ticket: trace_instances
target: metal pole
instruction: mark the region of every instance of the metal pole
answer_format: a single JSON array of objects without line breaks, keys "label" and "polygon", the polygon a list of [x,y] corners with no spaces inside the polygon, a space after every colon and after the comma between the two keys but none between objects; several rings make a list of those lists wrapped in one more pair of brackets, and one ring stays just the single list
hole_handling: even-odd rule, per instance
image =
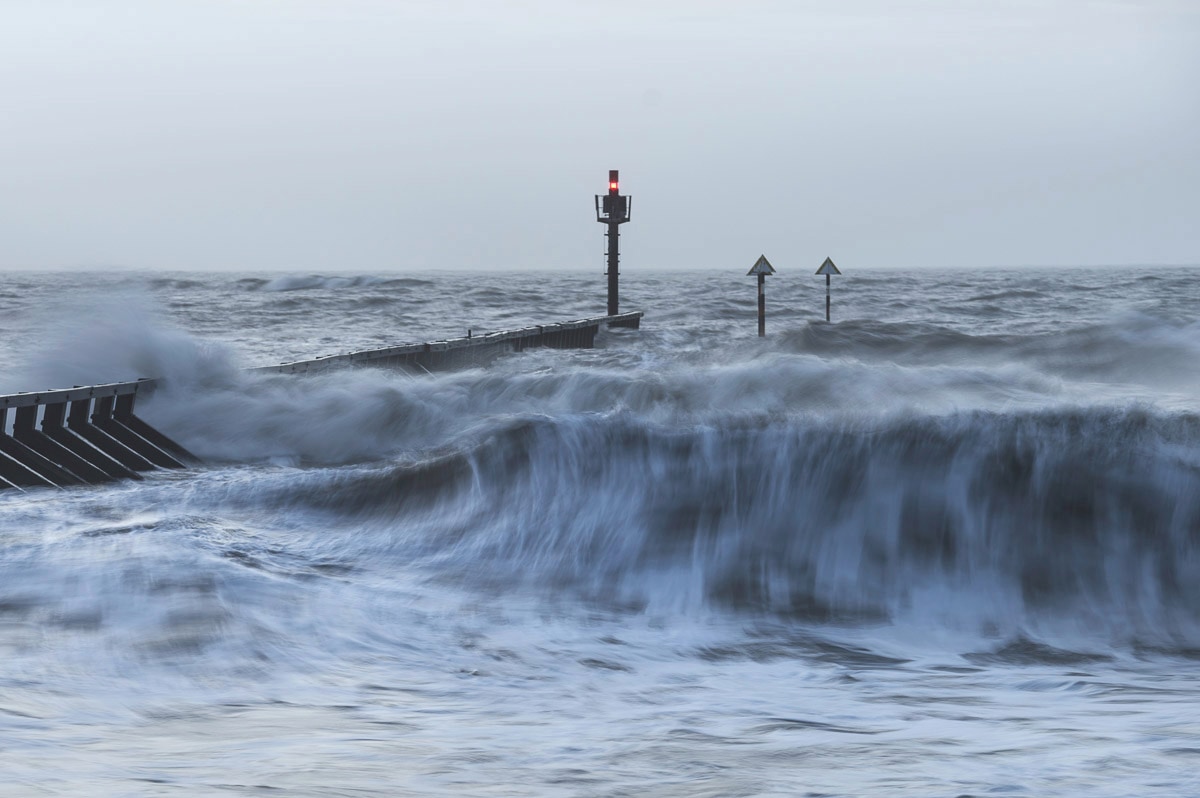
[{"label": "metal pole", "polygon": [[826,321],[830,322],[830,308],[831,304],[830,297],[830,293],[831,275],[826,273]]},{"label": "metal pole", "polygon": [[619,285],[618,256],[619,228],[620,218],[618,214],[613,212],[608,221],[607,243],[608,247],[607,257],[608,287],[607,312],[611,317],[619,314]]},{"label": "metal pole", "polygon": [[758,333],[759,337],[765,337],[765,274],[759,272],[757,281],[758,289]]}]

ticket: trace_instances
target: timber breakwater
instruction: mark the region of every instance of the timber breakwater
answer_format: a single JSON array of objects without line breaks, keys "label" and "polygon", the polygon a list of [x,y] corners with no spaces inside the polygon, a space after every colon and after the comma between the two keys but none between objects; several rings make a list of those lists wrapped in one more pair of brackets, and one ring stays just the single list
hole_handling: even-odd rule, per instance
[{"label": "timber breakwater", "polygon": [[[194,455],[134,414],[136,398],[151,395],[160,380],[148,378],[134,381],[0,395],[0,488],[64,487],[140,478],[140,473],[161,468],[180,469],[199,462]],[[435,341],[356,351],[250,369],[250,372],[300,375],[349,368],[391,368],[423,372],[483,365],[498,355],[542,347],[565,349],[592,349],[601,326],[639,328],[642,312],[634,312]]]}]

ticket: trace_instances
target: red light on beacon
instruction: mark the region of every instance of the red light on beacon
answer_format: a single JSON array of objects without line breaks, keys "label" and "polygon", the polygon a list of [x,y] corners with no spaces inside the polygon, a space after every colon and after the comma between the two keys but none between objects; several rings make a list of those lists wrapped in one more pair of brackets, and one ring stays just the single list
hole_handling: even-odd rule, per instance
[{"label": "red light on beacon", "polygon": [[618,182],[612,180],[609,184],[609,189],[614,191],[618,190]]},{"label": "red light on beacon", "polygon": [[618,175],[620,171],[616,170],[610,170],[609,177],[609,194],[617,194],[619,189]]}]

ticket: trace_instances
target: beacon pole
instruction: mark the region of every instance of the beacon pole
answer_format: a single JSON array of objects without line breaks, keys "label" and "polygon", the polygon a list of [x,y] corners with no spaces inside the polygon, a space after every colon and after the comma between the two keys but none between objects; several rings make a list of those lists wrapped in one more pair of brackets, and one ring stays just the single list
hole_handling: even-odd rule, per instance
[{"label": "beacon pole", "polygon": [[765,273],[759,273],[757,277],[758,321],[758,337],[765,337]]},{"label": "beacon pole", "polygon": [[827,257],[815,274],[820,275],[826,276],[826,301],[825,306],[826,322],[831,321],[831,302],[830,298],[831,282],[831,275],[841,275],[840,271],[836,266],[831,259]]},{"label": "beacon pole", "polygon": [[606,224],[608,293],[607,302],[607,313],[611,316],[619,315],[619,225],[630,221],[631,209],[631,197],[620,195],[618,170],[610,170],[609,175],[608,194],[595,196],[597,221]]},{"label": "beacon pole", "polygon": [[761,255],[747,274],[757,276],[758,322],[758,337],[765,337],[765,277],[776,272],[765,256]]}]

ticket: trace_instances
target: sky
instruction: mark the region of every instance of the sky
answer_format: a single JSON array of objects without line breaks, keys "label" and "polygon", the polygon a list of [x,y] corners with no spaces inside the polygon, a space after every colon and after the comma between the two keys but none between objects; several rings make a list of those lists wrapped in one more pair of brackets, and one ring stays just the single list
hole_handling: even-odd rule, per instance
[{"label": "sky", "polygon": [[195,0],[0,0],[0,269],[108,268],[316,272],[469,269],[604,270],[604,228],[595,221],[593,195],[606,192],[608,169],[620,169],[622,192],[633,196],[632,221],[621,229],[622,268],[748,269],[762,253],[778,268],[815,269],[829,255],[844,269],[873,268],[1200,264],[1200,0]]}]

